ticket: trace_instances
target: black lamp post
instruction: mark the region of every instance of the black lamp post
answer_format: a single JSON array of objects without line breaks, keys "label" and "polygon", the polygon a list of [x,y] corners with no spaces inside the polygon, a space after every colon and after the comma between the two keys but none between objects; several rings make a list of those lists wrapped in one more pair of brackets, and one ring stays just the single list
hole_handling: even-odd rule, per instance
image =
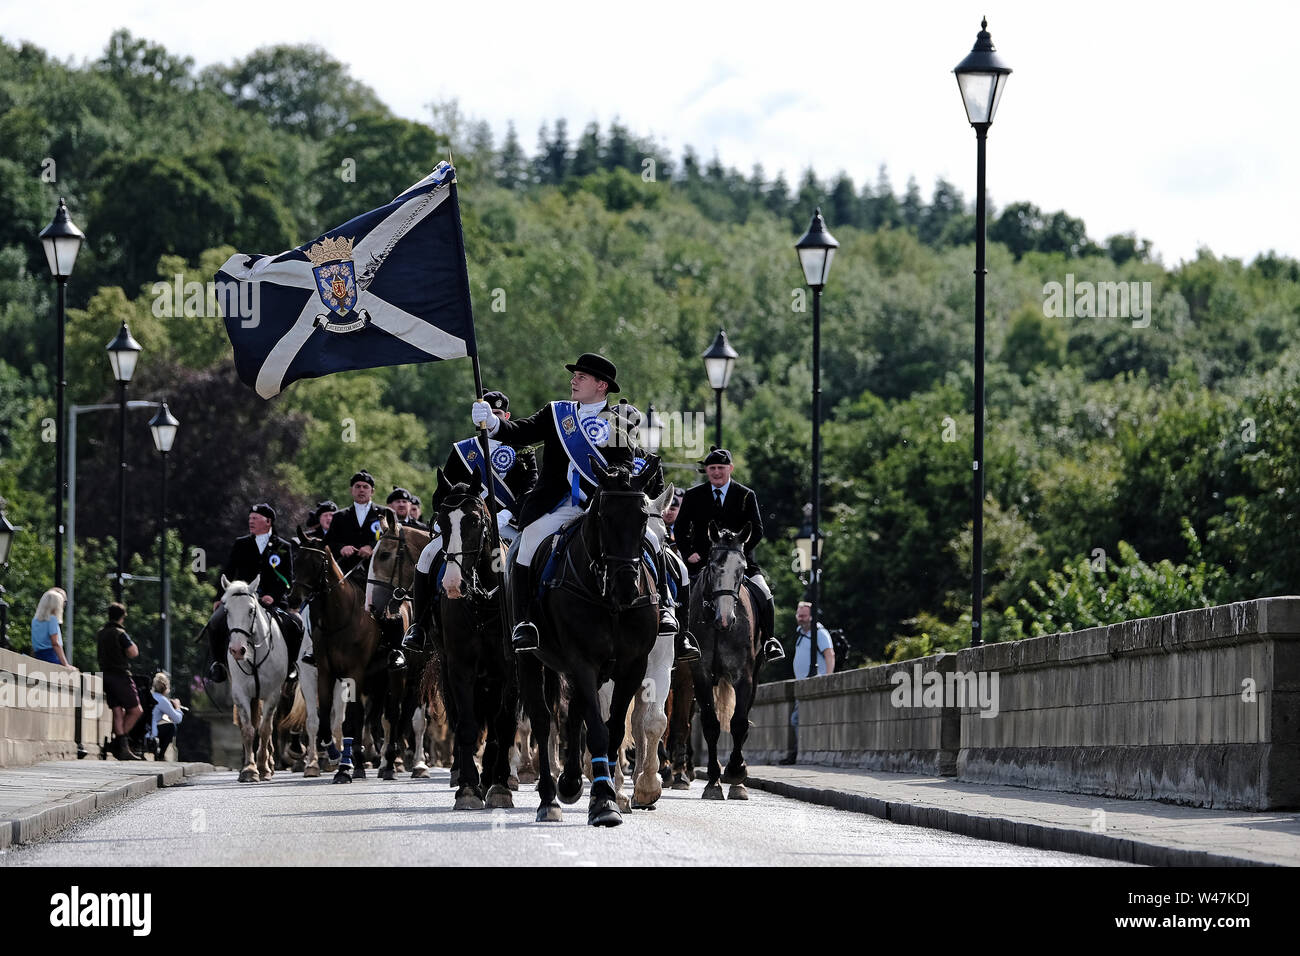
[{"label": "black lamp post", "polygon": [[126,470],[125,449],[126,387],[133,375],[139,354],[143,347],[131,337],[127,324],[123,322],[118,334],[107,347],[114,377],[119,386],[119,522],[117,548],[117,569],[114,588],[115,600],[120,603],[122,599],[123,584],[126,495],[125,482]]},{"label": "black lamp post", "polygon": [[983,644],[982,619],[984,457],[984,358],[986,213],[985,194],[985,161],[987,132],[992,123],[1008,76],[1012,71],[997,55],[987,28],[987,21],[983,20],[971,53],[954,68],[968,119],[977,134],[977,145],[975,344],[973,502],[972,636],[971,646]]},{"label": "black lamp post", "polygon": [[63,430],[64,426],[66,291],[66,284],[72,272],[84,235],[71,221],[64,198],[60,198],[58,209],[52,222],[39,233],[51,272],[57,283],[57,307],[56,427],[55,432],[56,458],[55,496],[56,510],[54,560],[54,581],[62,581],[63,545],[63,509],[67,491],[67,480],[64,456]]},{"label": "black lamp post", "polygon": [[[4,512],[7,505],[5,498],[0,498],[0,569],[7,570],[9,553],[14,534],[18,529],[11,525]],[[7,623],[9,607],[4,598],[5,589],[0,582],[0,649],[10,649],[7,637]]]},{"label": "black lamp post", "polygon": [[160,619],[163,642],[163,670],[171,673],[171,650],[169,616],[169,595],[167,578],[166,545],[167,515],[167,454],[171,449],[180,423],[170,412],[165,400],[149,424],[156,449],[160,452],[162,465],[159,556],[160,564]]},{"label": "black lamp post", "polygon": [[709,348],[702,355],[710,384],[715,392],[716,405],[715,409],[716,447],[723,448],[722,429],[722,395],[727,387],[738,354],[728,342],[725,330],[720,330]]},{"label": "black lamp post", "polygon": [[818,207],[807,231],[795,245],[806,280],[814,295],[813,354],[812,433],[813,472],[809,552],[811,571],[810,593],[811,617],[810,675],[815,672],[818,626],[821,542],[819,532],[820,492],[820,431],[821,409],[820,368],[820,310],[821,294],[826,283],[835,252],[839,244],[829,232]]}]

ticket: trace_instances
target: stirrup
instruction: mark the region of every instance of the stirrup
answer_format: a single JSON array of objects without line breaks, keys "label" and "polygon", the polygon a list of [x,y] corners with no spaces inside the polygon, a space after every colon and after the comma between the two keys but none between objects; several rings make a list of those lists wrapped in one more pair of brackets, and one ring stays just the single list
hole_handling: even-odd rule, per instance
[{"label": "stirrup", "polygon": [[763,649],[763,657],[764,661],[769,663],[784,660],[786,657],[782,644],[774,637],[769,637],[765,643]]},{"label": "stirrup", "polygon": [[539,636],[536,626],[528,621],[522,621],[516,625],[513,631],[511,640],[512,648],[516,654],[529,653],[539,650]]},{"label": "stirrup", "polygon": [[674,644],[675,662],[691,663],[700,660],[702,655],[690,632],[683,629],[677,636]]},{"label": "stirrup", "polygon": [[410,625],[403,636],[401,643],[401,648],[409,650],[419,650],[423,648],[426,640],[424,630],[417,622]]}]

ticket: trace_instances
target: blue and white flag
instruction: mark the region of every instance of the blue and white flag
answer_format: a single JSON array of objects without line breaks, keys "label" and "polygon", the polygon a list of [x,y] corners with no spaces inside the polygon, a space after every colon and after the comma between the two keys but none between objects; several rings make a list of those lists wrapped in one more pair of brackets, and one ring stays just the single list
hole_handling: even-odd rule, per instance
[{"label": "blue and white flag", "polygon": [[382,207],[365,213],[303,245],[275,256],[235,254],[215,276],[240,379],[268,400],[293,381],[344,371],[466,357],[477,352],[455,190],[455,169],[443,161],[431,174]]}]

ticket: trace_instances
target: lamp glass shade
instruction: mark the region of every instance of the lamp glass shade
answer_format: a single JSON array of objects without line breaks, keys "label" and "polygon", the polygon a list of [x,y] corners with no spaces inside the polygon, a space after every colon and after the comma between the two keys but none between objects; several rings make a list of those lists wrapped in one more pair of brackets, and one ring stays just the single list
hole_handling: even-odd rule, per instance
[{"label": "lamp glass shade", "polygon": [[139,354],[142,350],[142,346],[131,336],[127,324],[124,322],[117,336],[107,347],[115,381],[121,382],[129,382],[133,375]]},{"label": "lamp glass shade", "polygon": [[172,448],[180,423],[170,412],[165,401],[149,424],[156,449],[161,453],[167,454]]},{"label": "lamp glass shade", "polygon": [[66,279],[72,272],[79,251],[85,235],[72,223],[64,200],[60,199],[59,206],[53,221],[39,234],[51,273],[57,278]]},{"label": "lamp glass shade", "polygon": [[1004,89],[1007,73],[966,73],[957,75],[959,85],[969,122],[973,125],[988,125],[992,123]]},{"label": "lamp glass shade", "polygon": [[808,230],[795,245],[807,284],[818,289],[826,284],[835,251],[839,245],[838,241],[829,233],[819,207],[813,217]]},{"label": "lamp glass shade", "polygon": [[715,390],[726,389],[738,354],[728,341],[725,330],[720,330],[708,349],[702,355],[710,385]]}]

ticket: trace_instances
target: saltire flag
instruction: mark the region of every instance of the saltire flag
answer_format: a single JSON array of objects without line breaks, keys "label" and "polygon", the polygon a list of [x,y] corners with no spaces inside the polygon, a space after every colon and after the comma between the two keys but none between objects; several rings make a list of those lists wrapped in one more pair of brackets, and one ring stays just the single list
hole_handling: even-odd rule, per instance
[{"label": "saltire flag", "polygon": [[267,400],[294,381],[344,371],[475,356],[476,345],[453,167],[444,161],[429,175],[384,206],[367,212],[299,247],[274,256],[235,254],[215,276],[240,379]]}]

